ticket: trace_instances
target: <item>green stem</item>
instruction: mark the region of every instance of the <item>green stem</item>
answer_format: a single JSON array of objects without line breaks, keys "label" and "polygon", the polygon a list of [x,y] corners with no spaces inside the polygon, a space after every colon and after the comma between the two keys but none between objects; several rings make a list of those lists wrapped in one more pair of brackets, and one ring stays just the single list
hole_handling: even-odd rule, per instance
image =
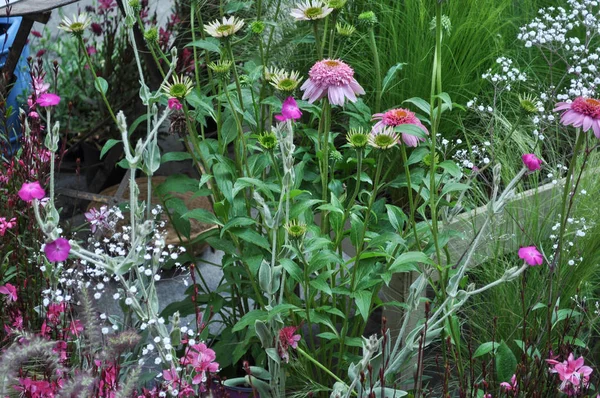
[{"label": "green stem", "polygon": [[408,196],[409,200],[409,205],[410,209],[409,214],[409,222],[412,227],[414,235],[415,242],[419,251],[421,250],[420,242],[418,237],[417,228],[414,215],[414,211],[415,207],[414,204],[412,188],[410,171],[407,158],[406,147],[403,143],[401,146],[401,153],[404,166],[407,183]]},{"label": "green stem", "polygon": [[315,39],[316,51],[317,59],[320,60],[323,58],[323,49],[321,44],[321,40],[319,36],[318,22],[314,21],[311,21],[313,32]]},{"label": "green stem", "polygon": [[242,92],[239,76],[237,71],[237,67],[236,65],[230,40],[226,40],[226,45],[232,65],[233,72],[234,76],[234,79],[238,96],[238,99],[240,104],[240,108],[241,108],[243,112],[245,109],[243,101]]},{"label": "green stem", "polygon": [[382,81],[380,63],[378,52],[377,43],[375,35],[374,28],[370,26],[369,30],[370,46],[374,63],[374,69],[376,86],[376,90],[375,113],[381,112],[382,86]]},{"label": "green stem", "polygon": [[311,362],[320,369],[333,378],[337,381],[346,385],[346,383],[337,376],[322,364],[311,356],[311,355],[305,352],[302,348],[298,347],[296,350],[303,356],[308,360]]},{"label": "green stem", "polygon": [[352,276],[350,286],[351,292],[354,292],[357,272],[359,267],[360,259],[364,246],[364,241],[369,222],[372,209],[377,193],[380,180],[383,163],[385,156],[383,150],[379,154],[375,178],[373,184],[373,190],[369,199],[364,220],[364,224],[361,233],[361,237],[358,241],[357,251],[355,261],[352,272]]},{"label": "green stem", "polygon": [[[331,121],[331,107],[328,100],[324,99],[323,101],[322,116],[319,126],[319,136],[322,140],[321,145],[321,170],[322,198],[325,204],[329,202],[328,184],[329,182],[329,133]],[[326,213],[324,213],[322,221],[322,232],[326,233],[328,227]]]},{"label": "green stem", "polygon": [[[94,85],[97,85],[98,78],[94,67],[89,56],[89,55],[85,49],[85,44],[84,44],[82,36],[78,36],[79,41],[84,54],[86,58],[87,63],[89,66],[94,78]],[[100,89],[99,91],[101,95],[107,109],[111,117],[118,127],[118,122],[110,105],[103,90]],[[99,85],[98,83],[98,88],[100,88]]]}]

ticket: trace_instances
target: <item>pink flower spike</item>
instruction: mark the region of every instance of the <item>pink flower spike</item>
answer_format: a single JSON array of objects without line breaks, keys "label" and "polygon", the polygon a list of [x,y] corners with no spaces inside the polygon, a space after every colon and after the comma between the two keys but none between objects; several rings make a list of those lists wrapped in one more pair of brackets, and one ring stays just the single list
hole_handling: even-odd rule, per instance
[{"label": "pink flower spike", "polygon": [[540,253],[535,246],[531,246],[527,247],[523,247],[519,249],[518,254],[520,258],[524,260],[527,264],[531,266],[535,266],[543,264],[543,257],[541,253]]},{"label": "pink flower spike", "polygon": [[534,171],[542,169],[541,168],[542,160],[538,158],[537,158],[535,154],[526,154],[522,155],[522,160],[524,164],[530,171]]},{"label": "pink flower spike", "polygon": [[18,298],[17,294],[17,290],[15,286],[9,283],[4,284],[6,285],[0,286],[0,294],[3,294],[8,296],[8,300],[11,301],[17,301]]},{"label": "pink flower spike", "polygon": [[39,106],[44,107],[55,106],[59,104],[61,99],[58,95],[50,93],[44,93],[38,97],[37,102],[36,102]]},{"label": "pink flower spike", "polygon": [[19,197],[24,201],[29,202],[35,199],[41,199],[45,197],[45,191],[38,182],[33,182],[31,183],[24,183],[18,193]]},{"label": "pink flower spike", "polygon": [[54,241],[46,244],[44,248],[44,251],[49,261],[54,262],[61,262],[65,261],[68,257],[71,249],[71,246],[68,240],[63,238],[59,238]]},{"label": "pink flower spike", "polygon": [[578,97],[571,102],[560,102],[556,104],[554,111],[564,111],[561,116],[561,123],[566,126],[571,125],[577,128],[581,127],[584,132],[592,129],[596,137],[600,139],[600,99]]},{"label": "pink flower spike", "polygon": [[357,102],[357,95],[362,95],[366,93],[354,77],[354,70],[348,65],[341,60],[325,59],[316,63],[309,71],[309,79],[300,87],[304,92],[302,99],[312,103],[322,98],[327,94],[330,104],[343,106],[347,98],[351,102]]},{"label": "pink flower spike", "polygon": [[178,99],[176,98],[169,98],[168,101],[168,105],[169,109],[174,110],[180,110],[182,109],[182,105]]},{"label": "pink flower spike", "polygon": [[297,120],[303,115],[299,108],[295,99],[290,96],[283,102],[282,107],[281,115],[276,115],[275,117],[278,121],[283,122],[291,119],[293,120]]}]

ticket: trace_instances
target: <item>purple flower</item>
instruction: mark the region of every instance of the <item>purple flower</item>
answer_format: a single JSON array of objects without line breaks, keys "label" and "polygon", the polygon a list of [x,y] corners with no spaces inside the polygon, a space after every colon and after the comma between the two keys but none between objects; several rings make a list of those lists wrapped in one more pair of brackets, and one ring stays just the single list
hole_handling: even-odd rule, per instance
[{"label": "purple flower", "polygon": [[6,285],[0,286],[0,294],[7,295],[9,301],[17,301],[18,298],[17,294],[17,290],[15,286],[9,283],[4,284]]},{"label": "purple flower", "polygon": [[540,169],[541,168],[542,160],[538,158],[537,158],[535,154],[526,154],[522,155],[522,160],[525,166],[531,171],[535,171]]},{"label": "purple flower", "polygon": [[600,100],[591,98],[578,97],[572,103],[564,102],[557,103],[554,111],[564,110],[561,116],[561,123],[566,126],[571,125],[574,127],[582,127],[583,131],[587,131],[592,129],[596,137],[600,139]]},{"label": "purple flower", "polygon": [[100,227],[103,229],[109,228],[108,221],[108,217],[109,213],[107,207],[108,206],[101,206],[99,211],[95,208],[91,208],[88,212],[84,213],[85,218],[90,224],[90,229],[92,233],[96,232],[97,228]]},{"label": "purple flower", "polygon": [[33,182],[31,183],[24,183],[18,193],[19,197],[24,201],[29,202],[35,199],[40,199],[44,198],[45,194],[44,189],[40,186],[39,182]]},{"label": "purple flower", "polygon": [[39,106],[44,107],[54,106],[58,105],[60,101],[60,97],[58,95],[50,93],[45,93],[41,95],[40,95],[37,100],[36,102]]},{"label": "purple flower", "polygon": [[182,109],[182,105],[178,99],[176,98],[169,98],[168,101],[168,105],[169,109],[174,110],[180,110]]},{"label": "purple flower", "polygon": [[44,251],[49,261],[54,262],[60,262],[64,261],[68,258],[71,248],[71,246],[68,240],[63,238],[59,238],[54,241],[46,244],[44,248]]},{"label": "purple flower", "polygon": [[528,265],[533,266],[541,265],[543,262],[543,257],[541,253],[537,249],[535,246],[531,246],[527,247],[523,247],[519,249],[518,253],[519,257],[525,261]]},{"label": "purple flower", "polygon": [[293,120],[297,120],[303,115],[299,108],[294,98],[290,96],[283,102],[282,107],[281,115],[276,115],[275,118],[279,121],[283,122],[291,119]]}]

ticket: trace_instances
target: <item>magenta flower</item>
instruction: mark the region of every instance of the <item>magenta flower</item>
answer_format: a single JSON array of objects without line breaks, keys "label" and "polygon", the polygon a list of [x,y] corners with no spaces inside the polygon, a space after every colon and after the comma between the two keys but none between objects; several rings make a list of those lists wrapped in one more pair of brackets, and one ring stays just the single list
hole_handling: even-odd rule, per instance
[{"label": "magenta flower", "polygon": [[38,182],[34,182],[30,183],[24,183],[18,193],[19,197],[24,201],[29,202],[35,199],[40,199],[44,198],[45,194],[44,190]]},{"label": "magenta flower", "polygon": [[95,233],[99,226],[102,229],[106,229],[110,227],[108,220],[109,212],[107,206],[101,206],[99,211],[95,208],[91,208],[88,212],[84,213],[85,218],[90,224],[90,229],[92,233]]},{"label": "magenta flower", "polygon": [[68,258],[71,248],[71,246],[68,240],[63,238],[59,238],[54,241],[46,244],[44,248],[44,251],[49,261],[54,262],[60,262],[64,261]]},{"label": "magenta flower", "polygon": [[17,301],[18,298],[17,294],[17,290],[15,286],[9,283],[4,284],[6,285],[0,286],[0,294],[7,295],[9,301]]},{"label": "magenta flower", "polygon": [[594,370],[590,367],[584,365],[584,357],[575,358],[572,352],[566,361],[560,362],[553,360],[547,360],[547,362],[553,366],[550,370],[551,373],[557,373],[562,382],[560,388],[565,393],[570,396],[576,395],[582,386],[587,387],[589,384],[590,375]]},{"label": "magenta flower", "polygon": [[506,382],[504,382],[500,383],[500,386],[506,391],[516,391],[518,387],[518,384],[516,379],[516,375],[512,374],[514,375],[511,378],[510,383]]},{"label": "magenta flower", "polygon": [[100,24],[96,23],[92,23],[91,25],[91,29],[93,33],[97,36],[100,36],[103,32],[103,30]]},{"label": "magenta flower", "polygon": [[282,110],[280,115],[275,115],[275,118],[279,121],[283,122],[289,120],[297,120],[303,115],[299,108],[295,99],[290,96],[283,102],[282,106]]},{"label": "magenta flower", "polygon": [[92,56],[96,54],[97,53],[97,49],[94,46],[90,45],[86,47],[86,50],[89,56]]},{"label": "magenta flower", "polygon": [[574,127],[582,127],[584,131],[588,131],[591,127],[596,137],[600,139],[600,100],[591,98],[578,97],[572,103],[564,102],[557,103],[554,111],[565,110],[561,116],[561,123],[566,126],[571,125]]},{"label": "magenta flower", "polygon": [[5,217],[0,217],[0,236],[4,236],[7,230],[13,228],[16,224],[16,218],[14,218],[14,217],[7,221]]},{"label": "magenta flower", "polygon": [[194,377],[192,383],[196,385],[198,384],[205,383],[207,379],[206,372],[216,373],[219,369],[219,364],[215,362],[216,356],[215,352],[203,343],[199,343],[189,347],[185,356],[180,361],[182,365],[191,365],[197,374]]},{"label": "magenta flower", "polygon": [[293,326],[289,326],[282,328],[279,332],[279,348],[278,346],[280,356],[286,363],[289,362],[289,347],[296,349],[298,346],[298,341],[300,341],[301,337],[299,334],[295,334],[298,328],[299,327]]},{"label": "magenta flower", "polygon": [[51,93],[44,93],[38,97],[36,102],[39,106],[44,107],[55,106],[59,104],[61,99],[58,95]]},{"label": "magenta flower", "polygon": [[[379,133],[386,127],[396,127],[403,124],[412,124],[422,129],[428,135],[428,130],[415,115],[413,112],[403,108],[390,109],[384,113],[377,113],[372,116],[372,120],[379,120],[372,128],[372,133]],[[402,140],[407,146],[414,147],[418,145],[419,140],[424,141],[424,139],[420,139],[416,136],[404,133],[402,133]]]},{"label": "magenta flower", "polygon": [[174,110],[180,110],[182,109],[182,105],[178,99],[176,98],[169,98],[168,101],[168,105],[169,109]]},{"label": "magenta flower", "polygon": [[537,249],[535,246],[531,246],[527,247],[523,247],[519,249],[518,253],[519,257],[525,261],[528,265],[533,266],[541,265],[543,262],[543,257],[541,253]]},{"label": "magenta flower", "polygon": [[325,59],[316,63],[309,71],[309,79],[300,87],[304,92],[302,99],[312,103],[322,98],[327,94],[330,104],[343,106],[347,97],[352,103],[357,100],[356,94],[360,95],[365,94],[364,90],[354,78],[354,72],[352,68],[340,60]]},{"label": "magenta flower", "polygon": [[526,154],[522,155],[522,160],[525,166],[531,171],[535,171],[540,169],[541,168],[542,160],[538,158],[537,158],[535,154]]}]

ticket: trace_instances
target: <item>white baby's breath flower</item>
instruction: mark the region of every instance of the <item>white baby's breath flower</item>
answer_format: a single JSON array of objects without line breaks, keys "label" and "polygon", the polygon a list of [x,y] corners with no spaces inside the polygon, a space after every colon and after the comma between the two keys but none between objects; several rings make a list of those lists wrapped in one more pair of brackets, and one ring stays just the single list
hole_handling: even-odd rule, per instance
[{"label": "white baby's breath flower", "polygon": [[234,34],[240,30],[244,25],[244,21],[235,17],[234,15],[229,18],[223,17],[222,21],[216,20],[204,26],[206,33],[213,37],[218,38],[222,38],[230,36]]}]

